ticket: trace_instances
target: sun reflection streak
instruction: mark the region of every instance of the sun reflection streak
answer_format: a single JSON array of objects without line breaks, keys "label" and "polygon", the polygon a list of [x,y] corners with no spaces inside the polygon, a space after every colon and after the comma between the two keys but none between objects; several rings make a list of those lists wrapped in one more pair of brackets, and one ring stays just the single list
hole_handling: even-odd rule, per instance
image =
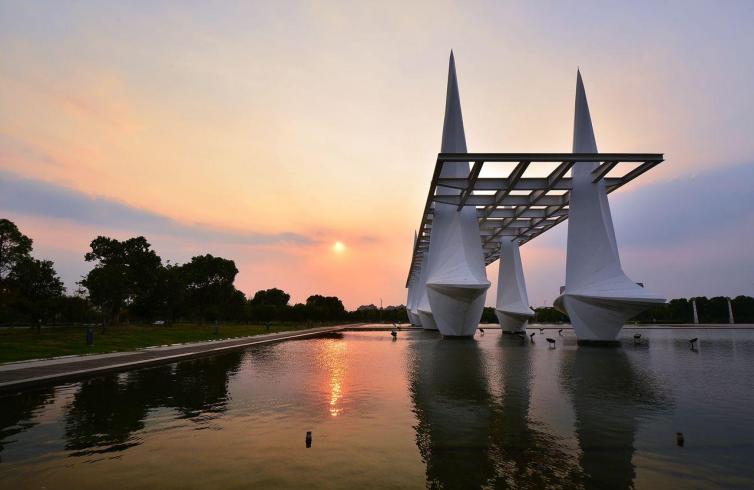
[{"label": "sun reflection streak", "polygon": [[344,410],[340,404],[343,394],[343,381],[345,373],[346,355],[346,343],[341,341],[332,341],[326,343],[324,355],[325,359],[325,364],[328,370],[330,390],[329,409],[331,417],[336,417]]}]

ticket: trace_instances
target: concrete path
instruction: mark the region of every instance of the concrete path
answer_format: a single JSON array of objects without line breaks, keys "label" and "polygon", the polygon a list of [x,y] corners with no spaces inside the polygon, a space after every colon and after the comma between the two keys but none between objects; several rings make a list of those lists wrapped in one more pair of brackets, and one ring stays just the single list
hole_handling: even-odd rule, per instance
[{"label": "concrete path", "polygon": [[232,350],[245,348],[249,346],[349,330],[381,329],[387,325],[355,325],[351,324],[259,335],[224,340],[200,342],[147,348],[134,351],[92,355],[72,356],[43,360],[24,361],[0,365],[0,392],[17,391],[33,386],[48,384],[116,371],[120,371],[199,357],[215,355]]}]

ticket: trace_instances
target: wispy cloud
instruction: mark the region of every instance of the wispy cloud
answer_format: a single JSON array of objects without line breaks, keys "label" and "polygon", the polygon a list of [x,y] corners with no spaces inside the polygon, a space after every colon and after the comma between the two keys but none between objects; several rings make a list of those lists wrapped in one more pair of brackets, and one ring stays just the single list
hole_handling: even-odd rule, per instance
[{"label": "wispy cloud", "polygon": [[219,228],[204,224],[191,224],[183,223],[161,214],[135,207],[107,197],[89,195],[64,186],[38,180],[24,178],[6,171],[0,171],[0,209],[20,213],[48,218],[63,219],[86,225],[123,229],[139,233],[156,233],[197,240],[219,241],[247,245],[261,245],[279,243],[309,245],[317,243],[318,239],[294,232],[267,233],[251,231],[241,231]]}]

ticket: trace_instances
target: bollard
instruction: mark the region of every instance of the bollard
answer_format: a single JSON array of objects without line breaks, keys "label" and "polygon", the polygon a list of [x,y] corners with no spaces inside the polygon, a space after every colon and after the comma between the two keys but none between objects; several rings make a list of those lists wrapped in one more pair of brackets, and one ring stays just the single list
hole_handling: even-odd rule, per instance
[{"label": "bollard", "polygon": [[679,447],[683,447],[685,442],[683,433],[679,432],[677,432],[676,435],[676,442]]},{"label": "bollard", "polygon": [[88,346],[92,346],[94,341],[94,331],[92,326],[87,324],[86,329],[86,345]]},{"label": "bollard", "polygon": [[213,335],[215,335],[215,336],[219,335],[219,325],[217,320],[215,320],[214,325],[214,330]]},{"label": "bollard", "polygon": [[306,448],[311,448],[312,442],[312,431],[307,431],[305,440],[306,446]]}]

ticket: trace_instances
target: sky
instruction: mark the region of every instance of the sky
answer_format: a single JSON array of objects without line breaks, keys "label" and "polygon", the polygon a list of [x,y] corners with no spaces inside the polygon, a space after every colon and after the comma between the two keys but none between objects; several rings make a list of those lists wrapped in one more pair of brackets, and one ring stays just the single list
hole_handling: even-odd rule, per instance
[{"label": "sky", "polygon": [[[348,306],[404,303],[413,232],[418,226],[441,137],[449,52],[455,53],[468,147],[472,152],[568,152],[571,146],[576,69],[582,71],[600,152],[663,152],[667,161],[610,196],[623,267],[629,277],[668,297],[754,294],[754,58],[754,2],[391,2],[244,2],[74,1],[36,2],[0,0],[0,216],[13,220],[34,242],[34,256],[51,259],[70,291],[91,266],[82,260],[90,241],[99,234],[123,239],[144,234],[163,260],[178,264],[204,252],[234,259],[239,270],[237,286],[247,294],[274,286],[286,290],[297,303],[312,294],[337,295]],[[567,224],[562,224],[521,248],[530,301],[535,306],[551,304],[564,280]],[[497,265],[487,271],[492,284],[487,303],[494,304]]]}]

